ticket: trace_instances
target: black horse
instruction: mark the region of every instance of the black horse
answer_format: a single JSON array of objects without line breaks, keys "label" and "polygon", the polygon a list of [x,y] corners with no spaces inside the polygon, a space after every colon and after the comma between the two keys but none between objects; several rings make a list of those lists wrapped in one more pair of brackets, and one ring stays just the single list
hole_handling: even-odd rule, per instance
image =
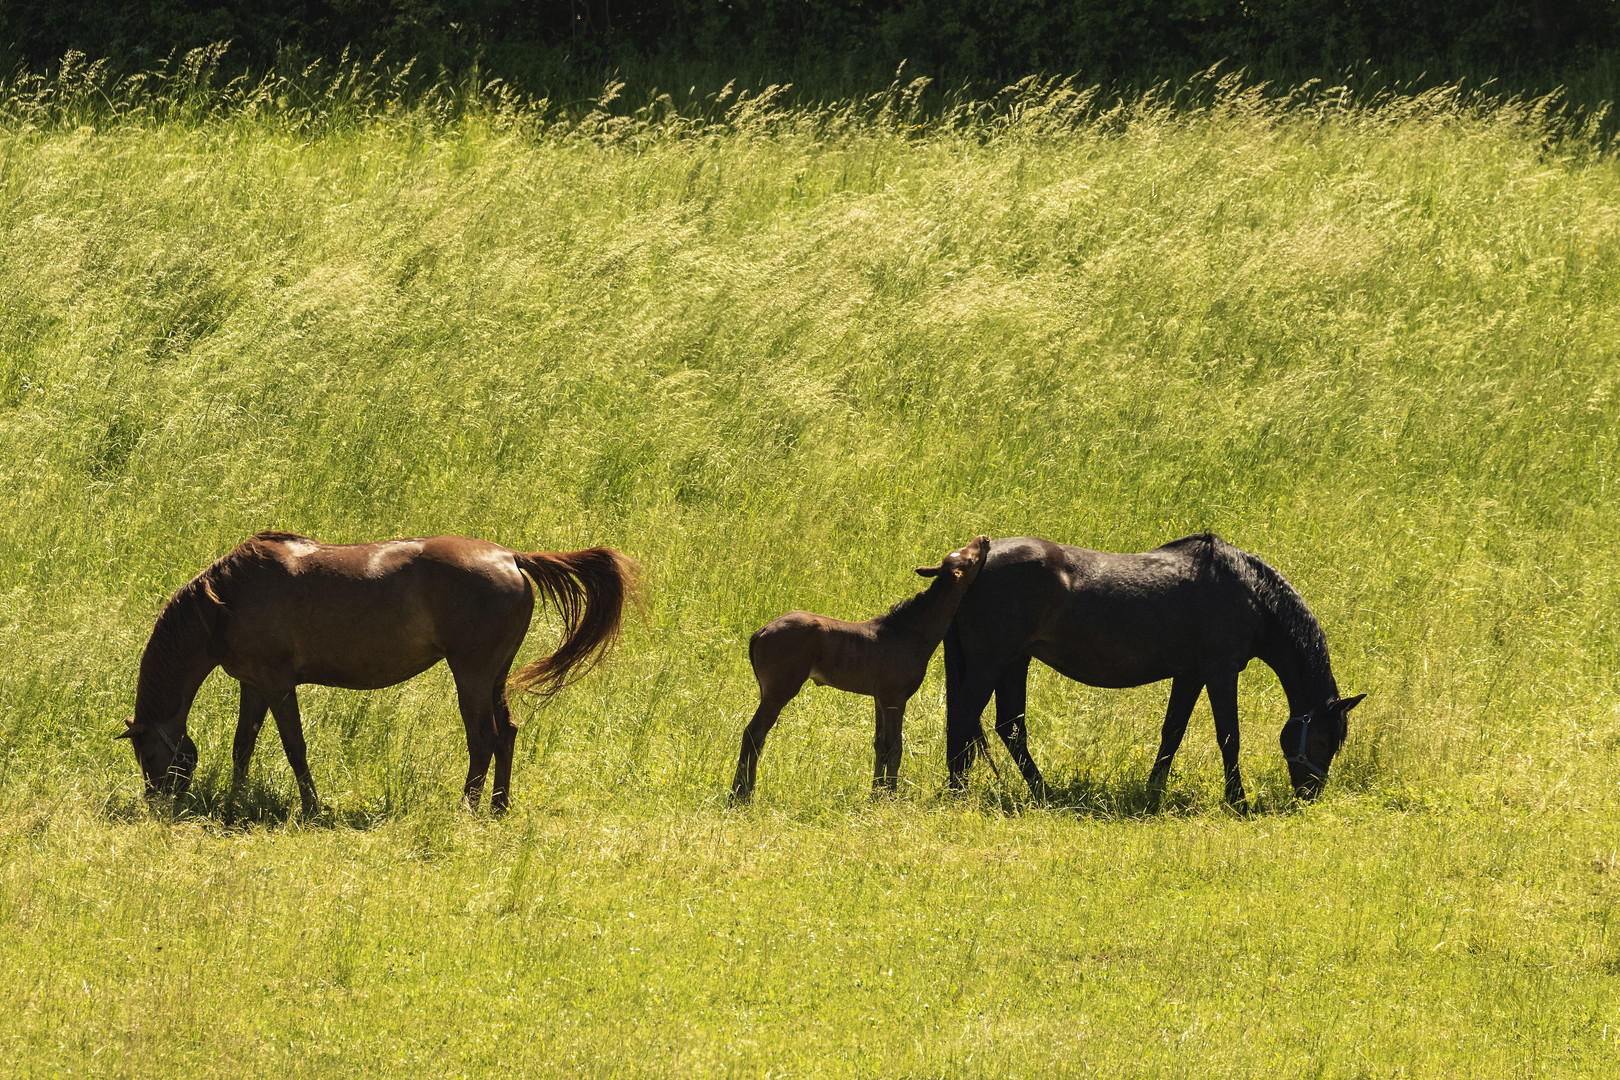
[{"label": "black horse", "polygon": [[1199,693],[1208,690],[1225,769],[1225,801],[1244,811],[1248,805],[1239,773],[1238,674],[1257,656],[1277,673],[1291,712],[1280,739],[1296,796],[1309,800],[1318,794],[1347,733],[1346,715],[1365,695],[1340,699],[1323,632],[1295,588],[1272,566],[1210,533],[1182,538],[1143,554],[1104,553],[1026,537],[993,541],[983,569],[962,600],[945,640],[948,765],[952,787],[961,788],[978,747],[986,745],[980,717],[992,694],[996,697],[996,728],[1035,796],[1045,797],[1045,783],[1026,746],[1026,677],[1032,656],[1073,680],[1101,687],[1122,688],[1173,679],[1158,755],[1148,782],[1156,806]]}]

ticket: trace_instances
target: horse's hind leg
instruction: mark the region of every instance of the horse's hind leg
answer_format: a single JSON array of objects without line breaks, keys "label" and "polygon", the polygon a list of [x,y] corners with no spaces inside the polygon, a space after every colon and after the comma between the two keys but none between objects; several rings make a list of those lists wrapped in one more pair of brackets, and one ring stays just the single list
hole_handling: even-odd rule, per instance
[{"label": "horse's hind leg", "polygon": [[510,785],[517,728],[511,717],[506,688],[505,675],[496,682],[493,692],[493,713],[495,774],[490,800],[491,814],[505,813],[510,803]]},{"label": "horse's hind leg", "polygon": [[1157,811],[1160,807],[1174,757],[1184,737],[1191,714],[1204,683],[1195,676],[1184,675],[1174,677],[1161,735],[1161,744],[1148,780],[1148,791],[1151,810]]},{"label": "horse's hind leg", "polygon": [[308,763],[300,713],[295,689],[288,691],[284,697],[268,705],[276,721],[278,733],[290,765],[299,787],[303,814],[307,817],[317,813],[320,804]]},{"label": "horse's hind leg", "polygon": [[1027,747],[1027,680],[1030,656],[1016,658],[1003,672],[995,685],[996,715],[996,730],[1019,768],[1033,796],[1038,800],[1045,801],[1047,794],[1045,782]]},{"label": "horse's hind leg", "polygon": [[[456,681],[458,704],[465,726],[469,757],[469,768],[464,786],[463,805],[470,811],[477,811],[489,765],[498,747],[494,703],[487,679],[465,676],[451,665]],[[507,778],[509,782],[510,758],[508,753],[507,764]],[[492,810],[496,800],[492,796]]]},{"label": "horse's hind leg", "polygon": [[896,792],[902,753],[902,740],[905,702],[896,705],[886,705],[883,700],[875,698],[875,719],[873,796]]},{"label": "horse's hind leg", "polygon": [[233,742],[233,764],[231,785],[227,801],[227,813],[233,813],[241,790],[246,781],[250,763],[262,725],[268,709],[268,703],[264,696],[244,682],[240,685],[239,718]]}]

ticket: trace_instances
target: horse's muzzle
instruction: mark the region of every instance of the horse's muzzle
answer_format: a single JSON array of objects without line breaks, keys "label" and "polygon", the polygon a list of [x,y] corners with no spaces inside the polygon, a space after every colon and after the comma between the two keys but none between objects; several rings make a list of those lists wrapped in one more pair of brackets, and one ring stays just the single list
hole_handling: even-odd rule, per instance
[{"label": "horse's muzzle", "polygon": [[148,791],[154,794],[171,794],[177,797],[187,794],[198,759],[198,751],[194,742],[187,736],[182,736],[174,748],[170,763],[163,775],[154,782],[148,781]]},{"label": "horse's muzzle", "polygon": [[1296,797],[1301,801],[1310,802],[1320,795],[1327,782],[1328,776],[1326,772],[1317,775],[1296,766],[1290,765],[1291,783]]}]

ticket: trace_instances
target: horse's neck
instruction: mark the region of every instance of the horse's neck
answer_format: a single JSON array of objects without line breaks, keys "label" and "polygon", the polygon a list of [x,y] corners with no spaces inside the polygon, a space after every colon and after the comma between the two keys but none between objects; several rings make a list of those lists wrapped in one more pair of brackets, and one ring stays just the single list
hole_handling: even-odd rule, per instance
[{"label": "horse's neck", "polygon": [[218,621],[211,601],[188,596],[172,602],[161,614],[142,655],[136,693],[135,718],[137,725],[170,727],[178,717],[182,734],[186,714],[202,682],[217,663],[213,657],[212,638]]},{"label": "horse's neck", "polygon": [[1301,715],[1338,696],[1338,692],[1324,644],[1296,638],[1282,638],[1260,658],[1277,674],[1288,701],[1291,714]]}]

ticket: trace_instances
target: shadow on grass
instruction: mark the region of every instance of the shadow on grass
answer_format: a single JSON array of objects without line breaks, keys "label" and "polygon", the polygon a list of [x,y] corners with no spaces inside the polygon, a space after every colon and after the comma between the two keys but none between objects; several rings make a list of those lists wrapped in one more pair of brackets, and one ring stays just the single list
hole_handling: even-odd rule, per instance
[{"label": "shadow on grass", "polygon": [[1207,791],[1178,780],[1173,774],[1165,789],[1157,793],[1148,786],[1146,773],[1071,767],[1056,770],[1048,776],[1044,801],[1031,793],[1016,772],[1003,771],[977,792],[985,811],[1014,817],[1034,808],[1069,812],[1081,818],[1108,820],[1223,815],[1236,817],[1271,818],[1295,813],[1303,806],[1290,790],[1279,791],[1264,786],[1250,791],[1247,815],[1223,803],[1219,789]]},{"label": "shadow on grass", "polygon": [[227,829],[275,828],[295,824],[308,828],[371,830],[391,820],[411,816],[414,807],[402,806],[378,808],[338,806],[324,802],[314,815],[303,816],[298,796],[254,775],[233,797],[227,775],[217,768],[200,768],[184,796],[110,794],[101,807],[102,816],[111,821],[130,824],[157,819],[173,821],[205,821]]}]

